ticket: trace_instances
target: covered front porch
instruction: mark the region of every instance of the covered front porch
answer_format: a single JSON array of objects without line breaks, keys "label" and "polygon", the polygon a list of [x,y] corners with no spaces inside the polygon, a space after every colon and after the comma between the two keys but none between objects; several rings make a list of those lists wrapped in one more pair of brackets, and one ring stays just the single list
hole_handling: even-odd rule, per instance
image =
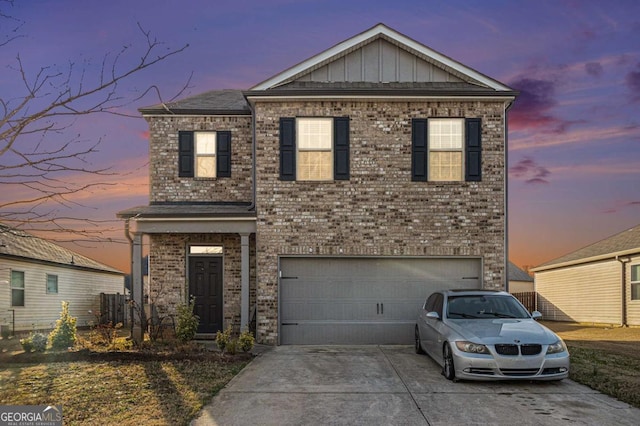
[{"label": "covered front porch", "polygon": [[[132,272],[132,298],[135,306],[144,307],[145,297],[143,283],[143,236],[149,237],[149,300],[165,314],[175,312],[176,305],[187,302],[192,295],[195,299],[195,312],[201,319],[199,334],[203,337],[211,336],[218,330],[231,326],[236,331],[249,329],[251,318],[251,306],[255,304],[255,240],[256,220],[255,209],[248,203],[221,204],[215,203],[163,203],[129,209],[118,213],[118,217],[125,219],[125,232],[131,244]],[[133,330],[133,338],[137,341],[142,341],[144,333],[138,318]]]}]

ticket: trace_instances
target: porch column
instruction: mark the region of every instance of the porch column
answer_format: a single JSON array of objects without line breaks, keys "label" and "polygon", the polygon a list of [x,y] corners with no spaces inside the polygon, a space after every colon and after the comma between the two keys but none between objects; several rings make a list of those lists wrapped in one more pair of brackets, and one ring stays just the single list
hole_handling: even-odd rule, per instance
[{"label": "porch column", "polygon": [[[144,315],[143,292],[143,286],[142,279],[143,275],[142,264],[142,234],[135,232],[132,244],[132,299],[135,304],[135,306],[131,320],[132,322],[132,339],[137,344],[141,344],[144,337],[144,331],[142,327],[143,315]],[[136,321],[135,316],[139,316]]]},{"label": "porch column", "polygon": [[241,332],[249,329],[249,315],[249,279],[250,271],[249,262],[250,258],[249,247],[249,238],[250,234],[246,233],[242,233],[241,235]]}]

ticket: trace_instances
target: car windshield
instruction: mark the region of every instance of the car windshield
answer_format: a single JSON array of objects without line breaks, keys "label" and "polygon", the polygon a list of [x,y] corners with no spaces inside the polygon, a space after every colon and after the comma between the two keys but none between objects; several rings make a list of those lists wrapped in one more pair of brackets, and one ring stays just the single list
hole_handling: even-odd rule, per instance
[{"label": "car windshield", "polygon": [[447,302],[447,317],[451,319],[476,319],[499,318],[530,318],[528,312],[520,305],[516,299],[511,296],[505,295],[461,295],[459,296],[449,296]]}]

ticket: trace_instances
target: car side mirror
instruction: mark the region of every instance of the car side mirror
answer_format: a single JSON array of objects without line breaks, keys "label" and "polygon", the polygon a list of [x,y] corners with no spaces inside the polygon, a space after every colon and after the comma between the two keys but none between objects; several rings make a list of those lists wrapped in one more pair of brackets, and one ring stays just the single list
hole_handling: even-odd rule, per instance
[{"label": "car side mirror", "polygon": [[438,312],[432,311],[430,313],[429,311],[426,315],[427,318],[440,320],[440,314],[439,316]]},{"label": "car side mirror", "polygon": [[542,314],[538,311],[534,311],[531,313],[532,319],[533,319],[537,321],[538,320],[542,319]]}]

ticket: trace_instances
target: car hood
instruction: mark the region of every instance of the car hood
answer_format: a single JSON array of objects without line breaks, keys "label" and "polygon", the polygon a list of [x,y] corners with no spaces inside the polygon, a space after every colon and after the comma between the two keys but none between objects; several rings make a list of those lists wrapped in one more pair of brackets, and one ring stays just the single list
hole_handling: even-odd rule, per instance
[{"label": "car hood", "polygon": [[492,344],[501,343],[510,343],[518,341],[524,344],[530,343],[537,344],[550,344],[556,342],[559,338],[551,331],[532,319],[451,319],[448,321],[451,328],[464,339],[478,343]]}]

